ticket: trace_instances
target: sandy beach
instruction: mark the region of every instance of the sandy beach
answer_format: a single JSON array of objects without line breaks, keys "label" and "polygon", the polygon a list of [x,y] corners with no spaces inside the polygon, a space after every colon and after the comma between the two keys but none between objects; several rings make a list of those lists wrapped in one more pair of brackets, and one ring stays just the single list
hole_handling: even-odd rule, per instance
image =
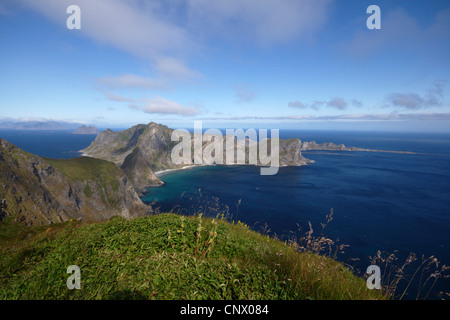
[{"label": "sandy beach", "polygon": [[184,170],[189,169],[200,166],[201,165],[189,165],[181,168],[173,169],[168,169],[154,172],[155,175],[159,177],[163,176],[163,175],[168,173],[170,172]]}]

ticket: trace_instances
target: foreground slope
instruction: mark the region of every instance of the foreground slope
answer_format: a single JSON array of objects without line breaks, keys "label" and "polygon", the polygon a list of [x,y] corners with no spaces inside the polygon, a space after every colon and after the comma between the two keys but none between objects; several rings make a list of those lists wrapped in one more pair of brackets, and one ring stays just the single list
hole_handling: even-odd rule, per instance
[{"label": "foreground slope", "polygon": [[[105,222],[88,224],[76,221],[44,227],[24,228],[5,237],[0,246],[0,299],[376,299],[381,298],[377,292],[368,290],[363,279],[355,276],[339,262],[319,255],[298,252],[281,242],[250,230],[241,224],[232,224],[223,220],[198,217],[187,217],[171,214],[160,214],[128,220],[117,217]],[[69,265],[78,265],[81,271],[81,290],[69,290],[65,284],[69,276],[66,272]],[[3,220],[0,224],[0,234],[2,231],[2,223],[11,223]]]}]

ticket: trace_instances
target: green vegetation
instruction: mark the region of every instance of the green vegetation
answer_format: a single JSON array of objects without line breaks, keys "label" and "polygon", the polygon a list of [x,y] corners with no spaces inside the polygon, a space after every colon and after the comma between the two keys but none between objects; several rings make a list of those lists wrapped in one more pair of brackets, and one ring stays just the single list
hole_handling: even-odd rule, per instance
[{"label": "green vegetation", "polygon": [[91,197],[93,193],[90,187],[88,186],[90,185],[86,185],[83,190],[83,192],[86,196],[86,197],[90,198]]},{"label": "green vegetation", "polygon": [[118,185],[117,178],[121,173],[120,169],[113,163],[108,161],[89,157],[77,157],[79,158],[65,159],[57,159],[43,158],[62,173],[71,180],[92,181],[102,181],[102,184],[111,186],[115,192],[117,191]]},{"label": "green vegetation", "polygon": [[[11,230],[1,238],[0,253],[0,299],[378,299],[382,298],[377,291],[367,289],[365,280],[354,275],[340,263],[330,258],[307,252],[300,253],[291,246],[251,230],[240,222],[236,224],[220,219],[205,218],[200,215],[190,217],[173,214],[160,214],[129,220],[116,217],[105,222],[88,224],[76,221],[47,226],[29,228],[15,227],[12,220],[0,222],[0,232]],[[78,265],[81,270],[81,289],[68,290],[66,283],[69,276],[66,272],[69,265]]]},{"label": "green vegetation", "polygon": [[8,217],[4,219],[6,220],[1,221],[0,224],[0,242],[3,243],[3,242],[13,238],[18,238],[20,234],[21,235],[26,234],[29,229],[24,224],[16,223],[13,222],[14,218],[12,217]]}]

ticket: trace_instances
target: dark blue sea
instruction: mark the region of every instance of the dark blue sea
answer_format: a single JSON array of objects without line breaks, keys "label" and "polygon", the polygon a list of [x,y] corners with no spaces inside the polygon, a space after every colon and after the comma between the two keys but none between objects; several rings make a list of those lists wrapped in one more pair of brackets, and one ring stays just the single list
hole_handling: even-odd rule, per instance
[{"label": "dark blue sea", "polygon": [[71,131],[54,130],[50,131],[40,130],[4,130],[0,129],[0,138],[4,139],[24,150],[42,157],[55,158],[59,159],[79,157],[81,154],[80,150],[86,148],[95,139],[96,135],[92,135],[72,134]]},{"label": "dark blue sea", "polygon": [[[230,219],[243,221],[256,231],[263,231],[265,224],[272,234],[284,240],[302,235],[309,230],[307,222],[311,222],[315,234],[319,235],[321,228],[332,208],[334,217],[325,230],[326,236],[341,244],[350,245],[338,259],[351,265],[355,271],[363,273],[370,264],[369,256],[374,256],[378,250],[396,254],[400,265],[411,251],[419,258],[435,255],[442,264],[450,265],[450,134],[363,132],[280,130],[280,138],[299,138],[304,141],[330,142],[363,148],[415,152],[421,154],[408,154],[369,152],[342,152],[326,151],[304,152],[305,157],[315,160],[311,165],[299,167],[282,167],[275,176],[261,176],[259,168],[251,166],[220,166],[202,167],[166,173],[160,178],[167,183],[164,187],[151,188],[143,200],[147,202],[155,201],[160,210],[191,213],[207,202],[218,201],[222,207],[229,206]],[[1,137],[30,152],[46,157],[67,158],[78,156],[77,151],[89,145],[95,136],[80,136],[55,132],[0,132]],[[450,282],[446,280],[437,284],[432,294],[441,291],[450,292]],[[415,292],[406,297],[415,299]]]}]

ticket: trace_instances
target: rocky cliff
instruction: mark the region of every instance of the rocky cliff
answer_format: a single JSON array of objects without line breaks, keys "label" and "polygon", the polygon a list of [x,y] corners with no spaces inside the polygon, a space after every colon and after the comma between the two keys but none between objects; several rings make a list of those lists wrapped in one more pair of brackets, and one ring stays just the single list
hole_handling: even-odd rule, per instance
[{"label": "rocky cliff", "polygon": [[59,160],[42,158],[26,152],[0,138],[0,220],[9,216],[13,216],[15,220],[30,225],[36,225],[56,223],[72,219],[81,219],[89,221],[100,221],[115,216],[130,218],[147,214],[151,212],[151,208],[142,203],[129,180],[122,170],[112,163],[102,160],[85,157],[65,160]]}]

